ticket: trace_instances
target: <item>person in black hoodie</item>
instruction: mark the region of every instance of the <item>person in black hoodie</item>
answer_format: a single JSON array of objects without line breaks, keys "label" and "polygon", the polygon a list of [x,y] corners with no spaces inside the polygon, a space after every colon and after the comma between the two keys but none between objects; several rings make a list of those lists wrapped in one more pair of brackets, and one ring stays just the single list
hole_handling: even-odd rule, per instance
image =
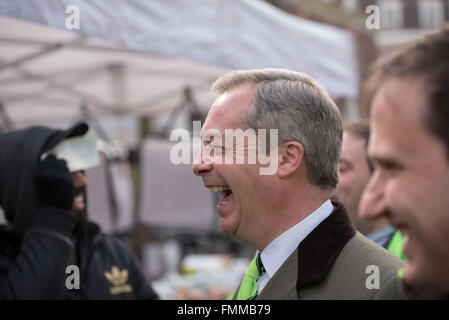
[{"label": "person in black hoodie", "polygon": [[42,155],[52,149],[64,139],[84,135],[88,130],[87,124],[80,123],[65,131],[36,126],[0,135],[0,205],[9,224],[0,226],[0,299],[159,299],[142,272],[136,259],[126,245],[115,237],[102,233],[98,225],[88,221],[84,200],[85,190],[87,183],[81,171],[70,173],[64,160],[58,159],[51,155],[41,161]]}]

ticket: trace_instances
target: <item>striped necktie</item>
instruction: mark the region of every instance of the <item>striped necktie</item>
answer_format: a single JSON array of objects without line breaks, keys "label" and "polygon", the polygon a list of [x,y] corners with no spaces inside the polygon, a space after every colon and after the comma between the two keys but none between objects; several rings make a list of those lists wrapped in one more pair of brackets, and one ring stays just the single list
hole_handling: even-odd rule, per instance
[{"label": "striped necktie", "polygon": [[256,257],[251,261],[243,278],[237,296],[237,300],[248,300],[252,299],[256,297],[258,292],[257,281],[260,276],[265,273],[265,269],[263,266],[259,252]]}]

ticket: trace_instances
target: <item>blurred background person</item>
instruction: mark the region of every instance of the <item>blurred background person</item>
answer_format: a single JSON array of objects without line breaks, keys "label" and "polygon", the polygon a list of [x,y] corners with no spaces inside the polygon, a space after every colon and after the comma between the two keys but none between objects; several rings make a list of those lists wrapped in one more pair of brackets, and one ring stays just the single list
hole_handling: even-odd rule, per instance
[{"label": "blurred background person", "polygon": [[405,260],[405,256],[402,249],[404,238],[399,230],[390,225],[389,220],[385,217],[378,217],[374,219],[366,219],[359,216],[358,212],[361,195],[373,172],[374,168],[367,154],[367,147],[370,133],[369,120],[362,120],[355,122],[350,122],[343,125],[343,130],[342,152],[339,164],[339,182],[336,190],[333,196],[333,199],[342,203],[346,209],[357,230],[381,246],[385,248],[403,260]]},{"label": "blurred background person", "polygon": [[[68,138],[84,136],[88,130],[86,123],[80,123],[65,131],[51,129],[43,127],[33,127],[0,135],[0,204],[10,225],[3,226],[0,233],[1,275],[2,294],[3,298],[20,299],[156,299],[157,295],[146,280],[136,259],[126,245],[116,238],[102,233],[98,225],[88,221],[85,197],[87,182],[81,168],[84,164],[86,170],[93,162],[77,163],[77,169],[71,174],[68,168],[74,168],[73,159],[58,160],[53,154],[55,147]],[[77,266],[79,273],[67,274],[67,266]],[[78,143],[79,149],[88,148],[87,142]],[[68,285],[67,279],[70,275],[79,279],[71,278]]]},{"label": "blurred background person", "polygon": [[371,123],[372,133],[368,147],[370,158],[374,161],[376,169],[363,194],[360,206],[360,214],[365,218],[376,218],[384,216],[405,235],[404,252],[407,258],[403,273],[403,283],[409,297],[418,297],[423,288],[432,287],[445,292],[444,298],[449,298],[449,211],[449,161],[448,157],[449,143],[449,24],[439,30],[430,33],[407,45],[379,62],[372,75],[378,84],[371,106]]},{"label": "blurred background person", "polygon": [[[73,179],[64,161],[49,157],[44,162],[39,162],[41,142],[49,138],[50,132],[37,129],[29,129],[0,135],[0,207],[4,210],[6,219],[10,224],[0,226],[0,299],[62,299],[65,291],[65,272],[73,245],[71,238],[75,220],[71,212],[74,194],[74,188]],[[67,137],[75,133],[67,133]]]}]

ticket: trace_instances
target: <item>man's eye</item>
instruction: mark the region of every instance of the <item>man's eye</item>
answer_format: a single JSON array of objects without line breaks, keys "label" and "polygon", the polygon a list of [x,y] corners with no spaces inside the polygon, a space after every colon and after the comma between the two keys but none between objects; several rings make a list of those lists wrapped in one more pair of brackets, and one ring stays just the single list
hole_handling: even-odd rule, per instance
[{"label": "man's eye", "polygon": [[383,170],[389,172],[393,172],[397,171],[400,167],[397,163],[390,161],[379,161],[378,163],[378,167]]},{"label": "man's eye", "polygon": [[225,147],[220,144],[212,143],[211,143],[210,147],[214,149],[218,149],[223,150],[224,148]]},{"label": "man's eye", "polygon": [[339,166],[338,168],[340,173],[344,173],[348,171],[352,168],[352,164],[344,159],[341,159],[340,163],[339,161]]},{"label": "man's eye", "polygon": [[383,169],[387,169],[390,170],[395,168],[395,164],[391,162],[387,161],[382,161],[384,162],[380,162],[379,164]]},{"label": "man's eye", "polygon": [[383,168],[387,170],[393,170],[397,167],[395,165],[391,163],[386,163],[388,164],[383,165]]},{"label": "man's eye", "polygon": [[348,170],[347,166],[339,166],[339,172],[342,173],[346,172]]}]

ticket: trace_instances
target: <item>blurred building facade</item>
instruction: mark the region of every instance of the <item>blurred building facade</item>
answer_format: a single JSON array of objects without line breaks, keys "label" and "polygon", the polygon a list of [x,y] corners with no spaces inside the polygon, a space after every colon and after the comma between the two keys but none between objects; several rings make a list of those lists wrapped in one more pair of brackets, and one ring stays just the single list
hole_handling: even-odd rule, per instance
[{"label": "blurred building facade", "polygon": [[[449,20],[449,0],[341,0],[337,2],[346,9],[364,14],[366,9],[369,5],[376,5],[380,10],[380,28],[377,30],[373,30],[374,38],[375,42],[379,49],[379,54],[383,54],[392,50],[404,43],[414,39],[418,37],[424,33],[436,28]],[[334,2],[330,0],[327,2]]]},{"label": "blurred building facade", "polygon": [[[283,10],[295,15],[319,22],[328,24],[347,29],[353,32],[357,40],[360,76],[361,87],[369,72],[369,67],[378,57],[395,49],[403,44],[412,40],[444,23],[449,21],[449,0],[264,0],[267,2]],[[335,99],[341,110],[344,121],[351,121],[361,117],[362,111],[367,106],[362,106],[365,100],[361,88],[358,101],[344,101]],[[365,22],[372,12],[367,8],[373,5],[377,7],[379,15],[379,29],[368,29]]]},{"label": "blurred building facade", "polygon": [[[433,29],[446,22],[449,21],[449,0],[317,0],[265,0],[277,7],[290,13],[323,23],[326,23],[360,32],[368,31],[367,35],[371,34],[381,54],[388,51],[405,42],[407,42],[419,36],[423,33]],[[372,5],[378,6],[380,13],[380,24],[379,29],[368,30],[365,25],[365,20],[368,15],[367,8]]]}]

